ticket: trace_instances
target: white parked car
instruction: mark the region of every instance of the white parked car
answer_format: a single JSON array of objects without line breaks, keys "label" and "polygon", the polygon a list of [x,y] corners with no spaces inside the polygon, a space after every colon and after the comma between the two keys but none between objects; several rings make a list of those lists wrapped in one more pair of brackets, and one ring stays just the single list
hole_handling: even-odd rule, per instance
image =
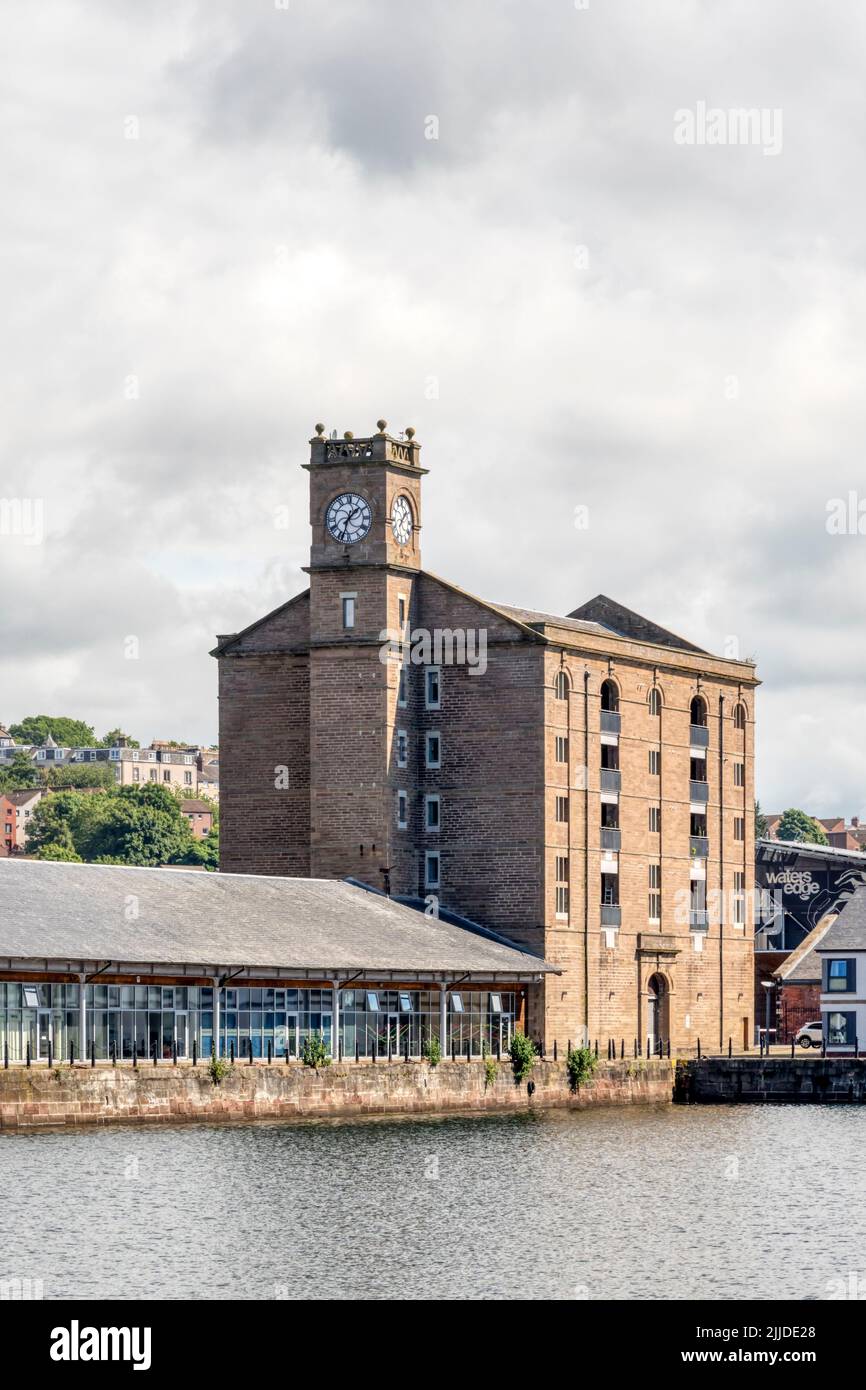
[{"label": "white parked car", "polygon": [[800,1047],[807,1048],[813,1046],[820,1047],[823,1040],[823,1034],[822,1021],[810,1022],[801,1027],[796,1036],[795,1041]]}]

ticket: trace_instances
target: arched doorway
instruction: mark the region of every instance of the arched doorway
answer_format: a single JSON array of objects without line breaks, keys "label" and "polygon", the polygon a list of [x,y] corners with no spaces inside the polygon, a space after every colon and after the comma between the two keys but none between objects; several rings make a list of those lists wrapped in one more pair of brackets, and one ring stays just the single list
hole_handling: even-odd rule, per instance
[{"label": "arched doorway", "polygon": [[667,981],[663,975],[656,973],[650,977],[647,987],[647,1030],[651,1048],[655,1048],[660,1040],[666,1041],[669,1037],[669,994]]}]

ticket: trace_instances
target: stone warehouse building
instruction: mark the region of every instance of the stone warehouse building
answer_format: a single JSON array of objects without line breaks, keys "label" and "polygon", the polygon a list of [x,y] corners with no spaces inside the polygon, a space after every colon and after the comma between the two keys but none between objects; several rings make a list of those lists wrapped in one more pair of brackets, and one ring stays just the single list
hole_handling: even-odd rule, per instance
[{"label": "stone warehouse building", "polygon": [[422,466],[413,430],[398,440],[382,420],[371,438],[326,438],[321,425],[310,444],[310,587],[242,632],[218,637],[223,856],[224,871],[353,879],[475,919],[561,969],[530,991],[528,1029],[548,1045],[577,1038],[670,1038],[674,1045],[750,1043],[753,1017],[754,757],[754,664],[715,656],[601,595],[563,618],[482,600],[421,568]]}]

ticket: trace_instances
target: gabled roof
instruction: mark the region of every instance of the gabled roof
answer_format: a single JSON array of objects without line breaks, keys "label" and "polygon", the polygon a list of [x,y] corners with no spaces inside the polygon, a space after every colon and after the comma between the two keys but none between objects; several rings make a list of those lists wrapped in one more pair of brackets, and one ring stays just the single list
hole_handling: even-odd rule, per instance
[{"label": "gabled roof", "polygon": [[814,954],[815,948],[823,939],[836,918],[835,913],[825,915],[773,973],[774,978],[783,983],[800,984],[820,982],[822,974],[820,959]]},{"label": "gabled roof", "polygon": [[860,886],[852,896],[835,919],[818,947],[819,952],[851,950],[866,950],[866,886]]},{"label": "gabled roof", "polygon": [[706,651],[603,594],[599,594],[570,613],[568,618],[592,622],[618,635],[636,640],[679,649],[702,655],[710,655]]},{"label": "gabled roof", "polygon": [[[276,968],[319,972],[360,971],[468,974],[481,978],[538,975],[559,970],[521,948],[487,938],[342,881],[64,863],[10,858],[0,862],[0,957],[27,960],[98,961],[247,968]],[[133,900],[138,914],[129,922],[125,910]]]}]

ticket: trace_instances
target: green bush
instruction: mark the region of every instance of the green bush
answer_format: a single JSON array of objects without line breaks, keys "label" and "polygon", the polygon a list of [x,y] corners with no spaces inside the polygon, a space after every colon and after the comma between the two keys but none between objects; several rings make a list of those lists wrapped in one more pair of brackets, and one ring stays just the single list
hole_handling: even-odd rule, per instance
[{"label": "green bush", "polygon": [[528,1077],[534,1066],[537,1054],[535,1046],[531,1038],[521,1032],[515,1032],[511,1040],[509,1051],[516,1084],[520,1083]]},{"label": "green bush", "polygon": [[440,1040],[435,1036],[431,1035],[425,1042],[422,1049],[424,1058],[427,1060],[431,1067],[437,1066],[441,1060],[442,1054]]},{"label": "green bush", "polygon": [[491,1056],[486,1056],[484,1060],[485,1074],[485,1090],[490,1086],[495,1084],[498,1073],[498,1067],[496,1059]]},{"label": "green bush", "polygon": [[314,1035],[309,1035],[304,1038],[302,1060],[304,1065],[317,1070],[321,1067],[330,1066],[332,1059],[322,1034]]},{"label": "green bush", "polygon": [[570,1087],[574,1092],[582,1082],[591,1079],[599,1062],[590,1047],[569,1048],[567,1055],[566,1064]]},{"label": "green bush", "polygon": [[225,1058],[212,1055],[208,1067],[208,1072],[214,1085],[219,1085],[230,1071],[230,1062]]}]

